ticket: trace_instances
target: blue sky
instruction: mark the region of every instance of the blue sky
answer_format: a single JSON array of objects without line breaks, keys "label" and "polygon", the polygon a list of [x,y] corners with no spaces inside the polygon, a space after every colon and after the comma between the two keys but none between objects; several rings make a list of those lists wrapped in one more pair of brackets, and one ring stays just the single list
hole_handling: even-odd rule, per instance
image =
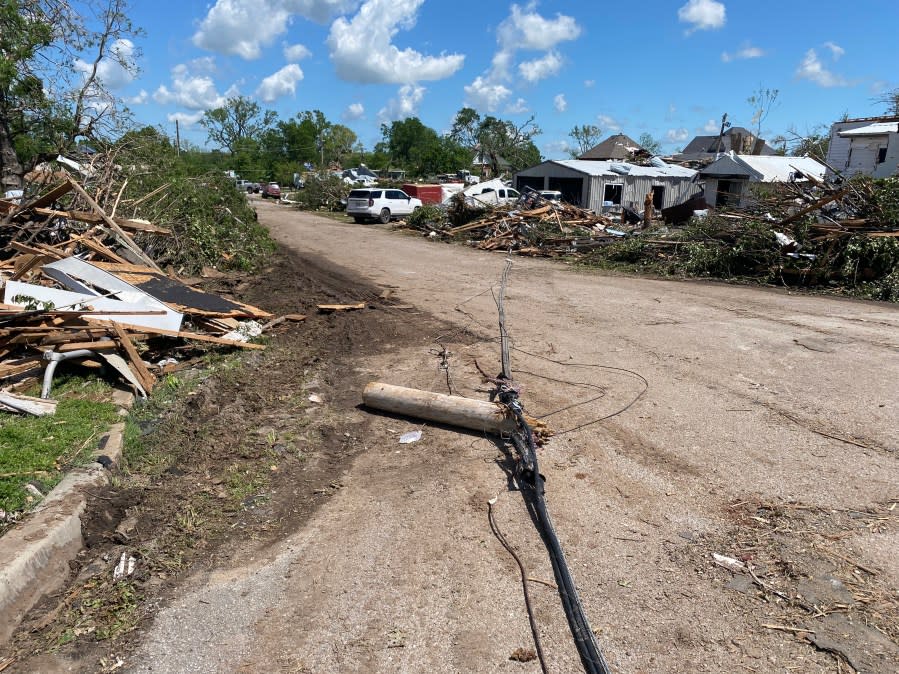
[{"label": "blue sky", "polygon": [[759,86],[780,90],[778,101],[763,124],[763,136],[769,139],[792,126],[801,133],[832,122],[846,113],[854,117],[880,114],[883,106],[871,101],[877,94],[899,86],[899,1],[863,0],[855,3],[796,0],[682,0],[614,3],[558,1],[516,2],[457,0],[224,0],[181,2],[134,0],[130,16],[147,34],[134,42],[137,78],[108,67],[107,84],[128,103],[139,122],[161,126],[173,135],[175,118],[180,120],[182,136],[199,145],[205,145],[205,132],[195,123],[203,111],[236,94],[250,96],[285,120],[306,109],[321,109],[330,120],[352,127],[367,149],[380,139],[380,123],[413,115],[440,132],[449,129],[454,114],[465,104],[482,113],[522,122],[532,115],[543,132],[534,140],[547,158],[565,157],[569,130],[577,124],[598,124],[605,136],[620,130],[635,138],[645,131],[662,140],[666,150],[677,150],[698,134],[714,134],[724,111],[735,125],[752,127],[752,111],[746,100]]}]

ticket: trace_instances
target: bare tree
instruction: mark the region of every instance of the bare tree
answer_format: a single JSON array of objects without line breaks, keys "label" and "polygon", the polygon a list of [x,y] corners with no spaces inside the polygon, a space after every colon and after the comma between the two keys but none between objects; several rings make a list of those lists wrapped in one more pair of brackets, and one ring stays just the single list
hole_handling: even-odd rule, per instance
[{"label": "bare tree", "polygon": [[885,114],[892,116],[899,116],[899,87],[882,93],[873,99],[874,102],[885,106]]},{"label": "bare tree", "polygon": [[602,133],[602,129],[594,125],[580,125],[574,127],[569,133],[569,137],[575,141],[576,146],[568,151],[572,158],[577,158],[599,143]]},{"label": "bare tree", "polygon": [[775,106],[779,95],[779,90],[775,89],[765,88],[760,84],[758,89],[747,98],[747,102],[751,107],[753,111],[751,122],[755,129],[755,137],[757,141],[761,136],[761,128],[763,123]]},{"label": "bare tree", "polygon": [[0,181],[5,188],[21,187],[23,174],[35,163],[48,156],[67,152],[82,138],[93,140],[107,138],[124,128],[128,114],[104,80],[113,65],[129,77],[135,75],[137,51],[130,39],[140,34],[127,16],[127,0],[81,0],[76,8],[71,0],[9,0],[0,3],[0,111]]}]

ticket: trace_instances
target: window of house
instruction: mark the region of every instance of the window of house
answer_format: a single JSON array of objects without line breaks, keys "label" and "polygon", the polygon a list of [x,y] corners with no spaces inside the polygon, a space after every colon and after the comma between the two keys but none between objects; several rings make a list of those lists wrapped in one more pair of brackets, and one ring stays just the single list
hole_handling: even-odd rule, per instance
[{"label": "window of house", "polygon": [[878,149],[877,159],[877,163],[880,164],[884,163],[886,161],[887,147],[883,147]]},{"label": "window of house", "polygon": [[622,201],[622,190],[623,186],[620,184],[608,184],[604,186],[603,201],[616,205],[620,205]]}]

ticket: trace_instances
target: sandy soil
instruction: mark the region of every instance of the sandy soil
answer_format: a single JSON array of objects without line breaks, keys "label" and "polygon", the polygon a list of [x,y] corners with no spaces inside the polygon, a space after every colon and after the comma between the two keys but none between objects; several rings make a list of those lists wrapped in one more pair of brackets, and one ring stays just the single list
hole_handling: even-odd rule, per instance
[{"label": "sandy soil", "polygon": [[[528,410],[557,432],[540,453],[550,511],[599,643],[615,672],[836,671],[896,672],[899,664],[897,396],[899,392],[899,310],[893,306],[718,284],[618,277],[574,270],[558,262],[515,258],[505,307],[514,343],[512,367]],[[371,380],[484,398],[488,389],[477,370],[499,371],[495,292],[505,258],[375,227],[345,224],[259,202],[259,217],[283,244],[299,253],[307,276],[333,275],[333,301],[370,301],[377,309],[327,318],[342,328],[315,332],[328,344],[318,382],[328,429],[321,442],[341,444],[331,468],[338,473],[314,507],[281,519],[275,535],[260,541],[231,540],[223,553],[171,587],[149,627],[108,655],[132,672],[285,671],[304,672],[539,672],[538,663],[509,660],[514,650],[533,646],[517,568],[487,526],[487,500],[495,496],[498,525],[525,562],[549,669],[554,672],[580,671],[545,550],[518,493],[510,490],[503,448],[491,438],[372,413],[360,407],[362,385]],[[280,484],[276,504],[308,499],[313,485]],[[397,444],[400,434],[420,427],[424,436],[416,444]],[[67,671],[83,668],[71,653],[53,665]],[[714,562],[713,552],[738,561],[735,571]],[[295,277],[286,277],[302,302],[312,302]]]}]

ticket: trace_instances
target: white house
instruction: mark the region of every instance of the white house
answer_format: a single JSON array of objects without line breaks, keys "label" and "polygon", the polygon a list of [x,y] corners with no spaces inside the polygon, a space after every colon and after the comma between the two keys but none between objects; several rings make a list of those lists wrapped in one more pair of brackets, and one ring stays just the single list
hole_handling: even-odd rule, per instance
[{"label": "white house", "polygon": [[526,187],[538,190],[556,190],[561,192],[565,201],[599,213],[616,207],[625,206],[642,212],[646,195],[652,192],[654,207],[659,210],[682,203],[700,189],[693,183],[696,171],[686,168],[668,164],[656,158],[652,160],[655,165],[644,166],[614,161],[588,160],[550,160],[521,171],[515,174],[515,185],[520,192]]},{"label": "white house", "polygon": [[858,174],[862,174],[877,178],[883,178],[896,175],[899,168],[899,116],[875,117],[850,119],[834,123],[831,129],[829,146],[826,161],[830,167],[848,177]]},{"label": "white house", "polygon": [[705,199],[709,206],[740,206],[751,196],[749,185],[755,183],[799,182],[808,181],[808,176],[813,180],[819,181],[823,180],[826,169],[824,165],[810,157],[763,156],[728,153],[700,171],[699,176],[705,183]]}]

